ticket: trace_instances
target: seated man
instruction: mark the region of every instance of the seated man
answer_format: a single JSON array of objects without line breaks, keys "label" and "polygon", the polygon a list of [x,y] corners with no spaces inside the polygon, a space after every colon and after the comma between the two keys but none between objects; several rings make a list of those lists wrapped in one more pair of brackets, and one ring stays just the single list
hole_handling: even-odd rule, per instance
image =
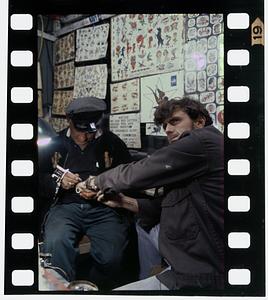
[{"label": "seated man", "polygon": [[88,266],[89,270],[89,279],[101,288],[112,288],[120,284],[119,278],[121,274],[124,253],[129,241],[129,221],[126,214],[119,209],[109,207],[95,200],[87,201],[78,195],[75,191],[76,184],[91,175],[97,175],[122,163],[131,162],[131,157],[124,142],[111,132],[107,130],[96,129],[106,107],[105,101],[90,97],[77,99],[71,102],[66,109],[66,115],[70,127],[62,131],[52,142],[50,152],[40,171],[40,178],[39,185],[40,195],[52,198],[54,197],[54,201],[45,219],[43,229],[44,247],[42,251],[51,254],[51,264],[69,281],[76,280],[76,259],[79,253],[77,246],[82,236],[86,235],[90,238],[91,246],[90,254],[92,263]]},{"label": "seated man", "polygon": [[[117,290],[175,290],[185,288],[224,289],[224,176],[223,153],[223,134],[212,125],[212,121],[206,109],[199,102],[186,98],[180,100],[171,99],[160,104],[155,113],[155,124],[162,124],[170,144],[163,148],[154,152],[150,157],[128,164],[122,165],[76,185],[80,195],[86,198],[92,196],[92,190],[99,191],[98,200],[111,207],[122,207],[137,213],[145,226],[160,216],[159,249],[162,256],[168,262],[169,266],[166,270],[155,276],[123,286]],[[164,191],[161,201],[153,201],[146,199],[135,199],[121,194],[131,189],[144,189],[164,186]]]}]

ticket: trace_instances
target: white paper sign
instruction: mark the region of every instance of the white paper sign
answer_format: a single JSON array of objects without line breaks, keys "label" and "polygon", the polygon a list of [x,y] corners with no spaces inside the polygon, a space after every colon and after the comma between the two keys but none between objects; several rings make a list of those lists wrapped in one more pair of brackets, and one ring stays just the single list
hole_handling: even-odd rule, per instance
[{"label": "white paper sign", "polygon": [[158,105],[158,101],[167,97],[168,99],[182,97],[184,93],[183,91],[184,87],[184,82],[183,71],[179,71],[175,72],[167,73],[164,74],[145,77],[141,79],[141,123],[149,123],[154,121],[154,113],[155,109]]},{"label": "white paper sign", "polygon": [[126,144],[128,148],[141,148],[140,127],[140,114],[138,113],[132,113],[130,114],[111,115],[110,118],[110,130],[119,136]]}]

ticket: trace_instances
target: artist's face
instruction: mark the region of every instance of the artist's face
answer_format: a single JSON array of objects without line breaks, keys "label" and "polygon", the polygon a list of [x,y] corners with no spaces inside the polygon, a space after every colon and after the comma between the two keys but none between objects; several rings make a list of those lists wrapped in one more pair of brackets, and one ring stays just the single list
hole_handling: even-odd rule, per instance
[{"label": "artist's face", "polygon": [[71,136],[75,143],[81,147],[85,147],[88,143],[90,141],[94,139],[95,135],[95,133],[90,133],[82,131],[77,130],[74,126],[71,120],[69,122],[70,126]]},{"label": "artist's face", "polygon": [[188,114],[181,110],[177,110],[172,114],[173,115],[169,118],[163,123],[163,127],[167,136],[169,143],[172,143],[179,139],[183,132],[188,131],[190,131],[196,128],[200,128],[204,127],[204,123],[205,123],[204,119],[198,119],[197,121],[193,121],[188,115]]}]

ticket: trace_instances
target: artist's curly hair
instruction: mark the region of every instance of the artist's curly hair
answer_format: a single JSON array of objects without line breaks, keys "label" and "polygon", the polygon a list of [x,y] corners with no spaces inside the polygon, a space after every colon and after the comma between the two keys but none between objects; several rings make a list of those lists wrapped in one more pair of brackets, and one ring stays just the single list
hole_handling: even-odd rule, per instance
[{"label": "artist's curly hair", "polygon": [[203,105],[199,102],[195,100],[185,97],[181,99],[171,99],[167,101],[161,101],[155,111],[154,116],[154,121],[156,125],[161,125],[165,122],[164,121],[171,117],[173,113],[177,110],[181,110],[187,114],[193,121],[197,120],[198,117],[204,117],[205,119],[205,126],[211,125],[213,122],[208,112]]}]

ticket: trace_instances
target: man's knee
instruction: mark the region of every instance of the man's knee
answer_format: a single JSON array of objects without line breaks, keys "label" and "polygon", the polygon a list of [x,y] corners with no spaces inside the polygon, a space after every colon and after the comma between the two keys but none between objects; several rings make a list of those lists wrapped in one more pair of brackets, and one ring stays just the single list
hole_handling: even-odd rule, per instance
[{"label": "man's knee", "polygon": [[96,259],[98,263],[104,267],[111,267],[119,265],[121,263],[123,256],[123,255],[122,251],[109,251],[109,249],[105,249],[102,254],[97,256]]},{"label": "man's knee", "polygon": [[45,235],[44,243],[45,247],[50,249],[57,250],[61,249],[62,250],[63,248],[67,250],[67,252],[69,248],[73,248],[73,243],[72,239],[68,234],[58,231],[56,231],[56,232],[48,234]]}]

